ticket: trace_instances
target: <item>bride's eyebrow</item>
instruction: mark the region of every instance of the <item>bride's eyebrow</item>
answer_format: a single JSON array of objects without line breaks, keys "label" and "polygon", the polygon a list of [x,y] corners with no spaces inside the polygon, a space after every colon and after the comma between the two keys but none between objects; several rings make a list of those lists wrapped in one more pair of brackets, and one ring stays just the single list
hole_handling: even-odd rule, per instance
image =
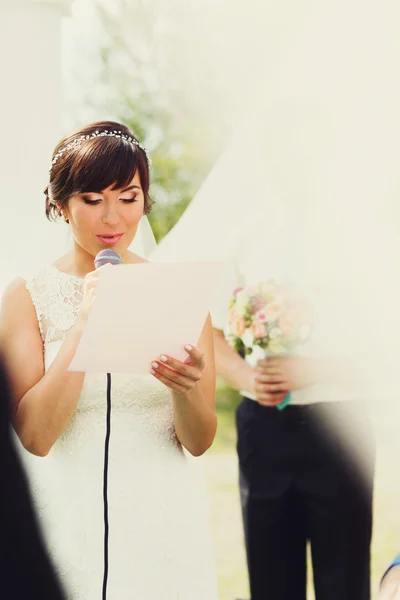
[{"label": "bride's eyebrow", "polygon": [[[136,190],[140,190],[142,189],[140,186],[136,185],[131,185],[121,190],[121,194],[122,193],[136,189]],[[82,192],[81,195],[88,195],[92,194],[99,195],[104,195],[105,191],[106,190],[101,190],[103,191],[92,191]]]},{"label": "bride's eyebrow", "polygon": [[122,190],[121,189],[121,193],[135,189],[141,190],[141,187],[137,185],[132,185],[128,187]]}]

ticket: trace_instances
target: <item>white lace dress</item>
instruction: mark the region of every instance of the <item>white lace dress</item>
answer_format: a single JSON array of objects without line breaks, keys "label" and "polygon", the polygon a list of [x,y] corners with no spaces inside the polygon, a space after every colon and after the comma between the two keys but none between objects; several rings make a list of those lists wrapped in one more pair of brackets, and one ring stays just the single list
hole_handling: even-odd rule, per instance
[{"label": "white lace dress", "polygon": [[[112,406],[108,493],[109,499],[109,561],[108,600],[217,600],[217,587],[209,526],[204,501],[174,431],[171,397],[168,389],[149,375],[130,375],[114,374],[112,378]],[[102,374],[87,374],[75,413],[69,425],[45,458],[35,457],[23,451],[35,501],[50,553],[66,589],[69,600],[101,600],[103,573],[103,471],[106,413],[106,376]],[[47,370],[57,354],[66,333],[74,325],[83,291],[83,280],[49,267],[27,283],[37,315],[44,346],[45,366]]]}]

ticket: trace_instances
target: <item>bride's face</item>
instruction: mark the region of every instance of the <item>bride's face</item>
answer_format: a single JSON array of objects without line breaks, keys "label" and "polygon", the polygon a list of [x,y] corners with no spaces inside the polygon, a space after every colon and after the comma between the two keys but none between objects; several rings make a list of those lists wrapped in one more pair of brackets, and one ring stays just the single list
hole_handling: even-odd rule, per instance
[{"label": "bride's face", "polygon": [[141,185],[138,170],[131,182],[126,188],[113,190],[111,186],[99,192],[89,192],[72,196],[63,212],[64,217],[68,219],[76,244],[92,256],[96,256],[99,251],[105,248],[113,248],[122,255],[128,248],[135,236],[144,208],[144,195]]}]

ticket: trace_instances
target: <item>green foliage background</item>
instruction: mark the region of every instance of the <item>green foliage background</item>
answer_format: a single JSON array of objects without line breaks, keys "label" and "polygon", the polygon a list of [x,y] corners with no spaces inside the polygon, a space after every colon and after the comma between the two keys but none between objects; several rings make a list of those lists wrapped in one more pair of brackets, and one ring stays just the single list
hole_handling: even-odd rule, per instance
[{"label": "green foliage background", "polygon": [[[211,16],[215,20],[221,0],[199,2],[195,0],[154,0],[147,2],[140,0],[98,0],[95,4],[90,25],[92,34],[87,50],[91,55],[89,72],[84,70],[88,60],[80,57],[80,45],[85,53],[84,32],[75,41],[75,62],[70,68],[70,81],[67,87],[67,96],[76,95],[69,108],[74,126],[93,120],[109,118],[126,123],[145,146],[152,159],[151,195],[156,204],[149,218],[158,242],[169,231],[182,214],[221,152],[236,119],[235,103],[240,101],[239,90],[233,97],[227,88],[231,80],[226,67],[219,61],[221,36],[218,30],[210,30],[209,23]],[[225,46],[228,38],[225,34]]]}]

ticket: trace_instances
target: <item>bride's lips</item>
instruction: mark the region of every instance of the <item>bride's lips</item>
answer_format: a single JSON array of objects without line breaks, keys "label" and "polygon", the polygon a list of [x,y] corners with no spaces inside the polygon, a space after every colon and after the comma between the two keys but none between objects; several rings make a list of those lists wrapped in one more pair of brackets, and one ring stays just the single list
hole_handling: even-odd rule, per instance
[{"label": "bride's lips", "polygon": [[111,234],[97,235],[96,237],[104,244],[111,245],[116,243],[122,238],[123,234],[124,233],[120,233],[116,234]]}]

